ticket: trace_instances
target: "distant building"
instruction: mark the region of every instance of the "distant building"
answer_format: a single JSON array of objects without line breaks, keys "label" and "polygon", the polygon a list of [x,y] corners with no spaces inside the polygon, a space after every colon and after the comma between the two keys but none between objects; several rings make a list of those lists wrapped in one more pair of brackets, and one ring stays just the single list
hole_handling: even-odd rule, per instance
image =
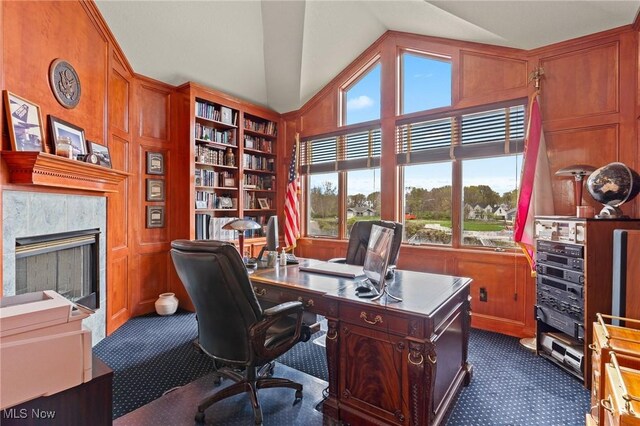
[{"label": "distant building", "polygon": [[347,219],[354,217],[364,217],[375,216],[375,210],[369,207],[349,207],[351,208],[347,208]]}]

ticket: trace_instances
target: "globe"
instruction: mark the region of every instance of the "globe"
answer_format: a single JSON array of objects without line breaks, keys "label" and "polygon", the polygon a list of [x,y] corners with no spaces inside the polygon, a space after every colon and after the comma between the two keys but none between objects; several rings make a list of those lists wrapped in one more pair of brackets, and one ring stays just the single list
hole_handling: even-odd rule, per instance
[{"label": "globe", "polygon": [[595,217],[602,218],[616,218],[624,216],[619,208],[624,203],[631,200],[637,195],[640,190],[640,177],[636,172],[620,162],[613,162],[594,171],[589,177],[586,184],[588,191],[595,200],[605,205],[601,212]]}]

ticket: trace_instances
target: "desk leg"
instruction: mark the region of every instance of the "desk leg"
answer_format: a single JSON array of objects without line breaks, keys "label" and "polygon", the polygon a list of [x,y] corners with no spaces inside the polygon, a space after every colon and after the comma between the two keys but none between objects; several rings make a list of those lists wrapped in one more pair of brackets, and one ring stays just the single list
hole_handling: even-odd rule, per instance
[{"label": "desk leg", "polygon": [[473,374],[473,367],[468,361],[468,351],[470,331],[471,314],[471,310],[470,306],[471,296],[467,296],[466,302],[462,305],[463,319],[463,328],[462,326],[463,333],[463,359],[464,365],[463,367],[466,372],[465,378],[463,383],[465,387],[470,384]]},{"label": "desk leg", "polygon": [[323,404],[323,414],[334,419],[338,419],[338,405],[339,355],[339,338],[338,333],[339,323],[337,320],[328,318],[328,328],[326,340],[326,351],[329,381],[329,395]]}]

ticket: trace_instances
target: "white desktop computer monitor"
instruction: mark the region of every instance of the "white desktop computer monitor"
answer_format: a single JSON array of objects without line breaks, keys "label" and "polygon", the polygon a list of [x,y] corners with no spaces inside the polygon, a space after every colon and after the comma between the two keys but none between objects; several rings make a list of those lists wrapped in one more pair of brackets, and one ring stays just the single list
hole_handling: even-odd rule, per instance
[{"label": "white desktop computer monitor", "polygon": [[261,250],[258,256],[257,260],[262,260],[263,255],[264,251],[276,251],[278,246],[278,216],[271,216],[268,221],[265,230],[266,244]]},{"label": "white desktop computer monitor", "polygon": [[385,277],[394,234],[394,230],[376,225],[373,225],[371,231],[364,262],[363,269],[365,275],[367,279],[379,293],[382,293],[385,287]]}]

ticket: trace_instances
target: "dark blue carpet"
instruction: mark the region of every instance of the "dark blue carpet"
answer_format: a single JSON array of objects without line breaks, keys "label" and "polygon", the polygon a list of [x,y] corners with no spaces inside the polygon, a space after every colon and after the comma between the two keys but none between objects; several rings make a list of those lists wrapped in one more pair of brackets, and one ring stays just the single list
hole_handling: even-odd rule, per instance
[{"label": "dark blue carpet", "polygon": [[[578,381],[547,361],[524,349],[516,338],[479,330],[471,330],[469,361],[475,369],[472,383],[462,391],[449,417],[447,425],[583,425],[589,402],[589,393]],[[195,350],[191,342],[197,335],[195,317],[193,313],[179,312],[173,316],[161,317],[154,314],[133,318],[115,332],[94,347],[94,353],[114,370],[113,399],[113,417],[117,418],[160,397],[168,390],[191,382],[213,370],[211,360]],[[281,363],[327,381],[325,349],[310,342],[300,344],[277,360]]]}]

